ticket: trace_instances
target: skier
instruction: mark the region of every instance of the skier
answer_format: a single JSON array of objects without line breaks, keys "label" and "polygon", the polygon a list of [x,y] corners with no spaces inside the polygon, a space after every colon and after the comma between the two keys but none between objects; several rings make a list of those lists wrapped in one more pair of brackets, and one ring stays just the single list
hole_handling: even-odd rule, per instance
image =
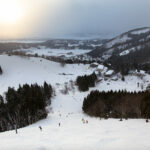
[{"label": "skier", "polygon": [[88,124],[88,120],[86,120],[86,124]]},{"label": "skier", "polygon": [[86,120],[82,119],[83,124],[86,122],[84,121]]},{"label": "skier", "polygon": [[106,114],[105,119],[106,120],[108,120],[109,117],[108,114]]},{"label": "skier", "polygon": [[15,125],[15,130],[16,134],[18,134],[17,127],[17,125]]},{"label": "skier", "polygon": [[40,125],[39,127],[40,131],[42,131],[42,127]]},{"label": "skier", "polygon": [[59,122],[59,128],[61,124]]},{"label": "skier", "polygon": [[139,87],[140,83],[138,81],[137,86],[138,87]]}]

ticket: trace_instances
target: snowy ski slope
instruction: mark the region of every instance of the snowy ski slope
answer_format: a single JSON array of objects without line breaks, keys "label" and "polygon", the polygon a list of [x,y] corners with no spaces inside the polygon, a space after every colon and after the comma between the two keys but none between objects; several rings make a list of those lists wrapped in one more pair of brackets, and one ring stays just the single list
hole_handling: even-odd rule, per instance
[{"label": "snowy ski slope", "polygon": [[[4,72],[2,76],[0,76],[0,94],[2,94],[6,91],[9,86],[17,88],[19,84],[30,83],[36,83],[41,84],[45,81],[52,84],[56,91],[56,96],[52,100],[52,105],[48,108],[46,108],[50,111],[47,118],[27,127],[18,130],[18,134],[15,134],[15,131],[8,131],[0,134],[0,150],[142,150],[146,150],[150,149],[149,138],[150,140],[150,127],[149,123],[145,123],[145,120],[140,119],[138,120],[134,119],[130,119],[126,121],[121,122],[116,119],[110,119],[106,120],[87,116],[82,113],[82,105],[84,97],[89,94],[91,90],[97,89],[102,91],[105,90],[114,90],[125,89],[129,91],[138,91],[142,89],[137,88],[137,82],[143,83],[145,88],[148,83],[150,78],[149,75],[146,75],[143,80],[133,76],[128,76],[124,82],[119,79],[118,81],[112,81],[111,79],[98,84],[95,88],[90,89],[90,91],[86,92],[79,92],[75,86],[75,91],[71,91],[66,96],[59,91],[63,89],[65,82],[69,82],[69,80],[75,80],[78,75],[88,74],[92,73],[94,69],[89,69],[89,65],[67,65],[63,67],[58,63],[53,62],[38,58],[25,58],[13,56],[0,55],[0,64],[2,67]],[[88,124],[83,124],[81,120],[83,119],[88,120]],[[39,129],[40,125],[43,128],[42,133]],[[62,126],[58,127],[59,122]],[[64,73],[67,75],[62,75]]]}]

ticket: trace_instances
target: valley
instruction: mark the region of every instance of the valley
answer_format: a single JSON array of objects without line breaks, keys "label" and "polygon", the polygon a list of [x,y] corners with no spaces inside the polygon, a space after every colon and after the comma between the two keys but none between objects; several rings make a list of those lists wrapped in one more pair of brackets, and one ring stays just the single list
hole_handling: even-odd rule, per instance
[{"label": "valley", "polygon": [[[43,47],[38,48],[33,46],[23,49],[12,49],[10,53],[2,52],[0,56],[0,65],[3,72],[0,76],[0,94],[5,98],[5,93],[8,89],[8,87],[14,87],[16,90],[20,85],[29,84],[35,84],[42,85],[45,81],[50,84],[51,84],[54,90],[54,94],[51,100],[51,105],[46,107],[48,114],[47,118],[39,121],[38,122],[23,128],[18,129],[18,134],[13,130],[0,133],[1,149],[4,150],[28,150],[47,150],[51,149],[60,150],[81,149],[92,150],[94,145],[94,150],[105,149],[103,150],[111,149],[130,150],[137,149],[135,150],[141,149],[146,150],[150,148],[148,140],[150,137],[149,131],[150,127],[148,122],[147,124],[144,119],[130,119],[126,120],[120,121],[119,119],[109,118],[91,117],[84,113],[82,109],[84,99],[92,90],[105,91],[116,91],[139,92],[147,90],[150,84],[150,76],[147,71],[132,69],[126,76],[120,72],[116,72],[113,67],[100,59],[98,61],[94,56],[92,59],[91,54],[98,50],[86,49],[60,49],[62,48],[55,49]],[[90,87],[88,91],[83,92],[79,91],[76,81],[77,77],[92,74],[94,72],[98,78],[95,87]],[[47,57],[52,56],[58,58],[63,56],[63,62],[49,60]],[[116,54],[118,58],[130,53],[124,49]],[[86,59],[87,63],[82,62],[78,63],[74,62],[75,59]],[[66,63],[65,59],[71,59],[73,63]],[[23,55],[17,54],[17,55],[13,52],[24,52]],[[143,30],[142,34],[148,31]],[[118,40],[122,43],[125,40]],[[96,49],[101,48],[97,45]],[[82,121],[83,118],[87,123]],[[39,129],[40,126],[42,130]],[[33,138],[33,140],[29,139]]]}]

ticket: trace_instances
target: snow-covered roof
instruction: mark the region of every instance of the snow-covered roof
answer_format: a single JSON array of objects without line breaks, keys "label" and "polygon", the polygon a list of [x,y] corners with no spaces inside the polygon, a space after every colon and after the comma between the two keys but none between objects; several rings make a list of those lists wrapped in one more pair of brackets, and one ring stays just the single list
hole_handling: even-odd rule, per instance
[{"label": "snow-covered roof", "polygon": [[114,72],[114,70],[108,70],[106,73],[106,75],[112,75]]},{"label": "snow-covered roof", "polygon": [[98,65],[97,69],[103,70],[104,68],[104,66],[102,65]]},{"label": "snow-covered roof", "polygon": [[95,65],[100,65],[98,63],[94,62],[94,63],[91,64]]},{"label": "snow-covered roof", "polygon": [[97,71],[95,71],[95,74],[98,75],[100,73]]},{"label": "snow-covered roof", "polygon": [[140,71],[141,74],[145,74],[145,71],[141,70]]}]

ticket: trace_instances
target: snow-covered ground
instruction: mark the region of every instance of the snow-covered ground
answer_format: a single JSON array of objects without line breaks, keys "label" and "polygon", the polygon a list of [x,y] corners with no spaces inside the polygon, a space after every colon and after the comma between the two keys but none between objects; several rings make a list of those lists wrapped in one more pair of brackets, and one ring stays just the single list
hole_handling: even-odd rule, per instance
[{"label": "snow-covered ground", "polygon": [[[150,76],[146,75],[142,80],[139,78],[134,76],[130,76],[126,77],[124,83],[120,78],[118,81],[114,81],[116,77],[114,77],[106,81],[102,80],[95,88],[91,88],[89,92],[79,92],[76,87],[70,91],[65,95],[60,92],[64,87],[64,83],[70,80],[75,80],[78,75],[88,74],[92,73],[94,69],[90,69],[88,65],[67,65],[63,67],[58,63],[53,62],[38,58],[26,58],[23,57],[0,55],[0,64],[4,72],[2,76],[0,76],[0,94],[2,94],[7,90],[8,86],[13,86],[17,88],[19,84],[30,83],[36,83],[41,84],[45,81],[52,84],[56,91],[56,96],[52,100],[51,110],[49,107],[50,112],[47,118],[27,127],[18,130],[18,134],[15,134],[15,131],[11,131],[0,133],[0,150],[94,150],[142,150],[150,150],[149,138],[150,140],[150,127],[149,123],[145,123],[145,120],[140,119],[138,120],[130,119],[126,121],[121,122],[117,119],[101,120],[98,118],[90,117],[82,113],[82,107],[83,99],[89,94],[91,90],[97,89],[102,91],[125,89],[129,91],[137,91],[142,89],[137,87],[137,82],[144,85],[144,89],[149,82]],[[88,120],[88,124],[82,124],[82,118]],[[40,125],[43,128],[42,133],[39,129]],[[61,123],[61,126],[59,127],[58,123]],[[64,72],[67,75],[63,75]]]},{"label": "snow-covered ground", "polygon": [[[0,93],[2,93],[7,90],[8,86],[14,87],[18,87],[19,84],[32,83],[44,84],[43,83],[45,80],[53,85],[57,83],[62,83],[67,82],[70,80],[75,80],[75,78],[79,75],[87,74],[92,73],[92,70],[88,70],[88,65],[81,65],[83,64],[77,65],[78,64],[72,65],[65,65],[63,68],[60,63],[57,63],[43,59],[39,58],[34,58],[22,57],[12,56],[0,55],[0,64],[3,69],[3,73],[4,72],[0,78]],[[63,75],[64,72],[67,75]]]},{"label": "snow-covered ground", "polygon": [[59,49],[53,49],[42,47],[38,48],[32,48],[26,49],[16,50],[19,51],[23,51],[27,54],[33,54],[31,55],[38,54],[40,56],[44,55],[47,56],[61,56],[70,57],[84,54],[89,52],[92,50],[87,50],[75,49],[71,50]]},{"label": "snow-covered ground", "polygon": [[113,47],[115,44],[119,43],[123,43],[127,41],[127,40],[131,40],[131,38],[126,35],[121,35],[123,36],[119,36],[114,39],[110,41],[106,44],[106,47],[109,48]]}]

